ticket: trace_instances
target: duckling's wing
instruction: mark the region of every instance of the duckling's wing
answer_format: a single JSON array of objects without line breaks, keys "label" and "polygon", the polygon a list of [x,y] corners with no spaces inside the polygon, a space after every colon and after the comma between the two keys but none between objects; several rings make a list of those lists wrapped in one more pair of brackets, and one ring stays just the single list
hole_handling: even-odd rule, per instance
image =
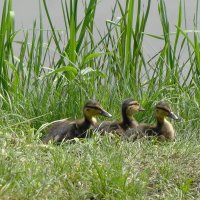
[{"label": "duckling's wing", "polygon": [[67,121],[62,121],[56,122],[51,126],[47,132],[47,135],[42,139],[43,143],[48,143],[50,141],[56,142],[60,142],[70,137],[69,133],[71,132],[72,127],[76,126],[75,125],[74,123],[66,120]]},{"label": "duckling's wing", "polygon": [[151,125],[145,124],[141,124],[137,127],[138,129],[138,130],[146,136],[154,136],[158,135],[158,131],[156,127]]},{"label": "duckling's wing", "polygon": [[110,121],[107,121],[100,123],[97,128],[100,130],[102,130],[107,128],[113,123]]},{"label": "duckling's wing", "polygon": [[109,133],[112,132],[116,132],[120,130],[121,132],[121,128],[119,124],[115,122],[104,122],[100,124],[97,129],[98,130],[101,132],[105,133],[105,132]]},{"label": "duckling's wing", "polygon": [[95,129],[100,132],[103,132],[104,133],[105,131],[106,133],[109,127],[112,122],[106,121],[107,122],[103,122],[95,126]]},{"label": "duckling's wing", "polygon": [[145,137],[149,137],[158,135],[158,131],[157,131],[156,127],[146,124],[140,124],[140,125],[136,127],[138,128],[132,128],[127,130],[124,135],[124,138],[129,140],[134,141],[141,138]]},{"label": "duckling's wing", "polygon": [[144,137],[144,135],[140,129],[138,129],[138,126],[137,128],[133,128],[126,130],[124,134],[123,135],[123,139],[126,139],[130,141],[134,141],[140,138]]}]

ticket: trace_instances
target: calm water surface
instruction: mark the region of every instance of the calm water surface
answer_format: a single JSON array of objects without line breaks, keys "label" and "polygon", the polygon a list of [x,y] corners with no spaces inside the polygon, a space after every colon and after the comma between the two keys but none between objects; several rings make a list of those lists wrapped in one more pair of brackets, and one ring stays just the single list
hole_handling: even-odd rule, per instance
[{"label": "calm water surface", "polygon": [[[21,29],[32,29],[34,20],[37,19],[39,25],[39,0],[13,0],[13,7],[15,14],[15,20],[16,30]],[[95,22],[95,26],[103,33],[105,28],[105,21],[111,18],[111,11],[114,5],[115,0],[101,0],[98,4],[96,12]],[[162,33],[157,6],[157,0],[152,0],[151,8],[145,32],[158,35]],[[46,0],[49,10],[51,17],[53,20],[54,25],[56,29],[64,30],[64,23],[62,15],[61,4],[59,0]],[[177,23],[179,0],[166,0],[167,13],[169,18],[171,31],[176,31],[175,24]],[[149,57],[151,57],[152,52],[156,52],[162,45],[161,41],[147,37],[144,37],[144,50]],[[193,20],[195,9],[196,4],[196,0],[186,0],[187,25],[188,29],[192,29],[193,25]],[[49,29],[49,25],[46,18],[45,12],[43,12],[44,26],[45,29]],[[83,17],[83,6],[80,0],[79,13],[79,18]],[[4,0],[0,0],[0,15],[1,13]],[[121,0],[120,2],[125,5],[126,0]],[[146,0],[141,1],[145,4]],[[95,37],[98,37],[96,33]],[[42,6],[42,1],[40,1]]]}]

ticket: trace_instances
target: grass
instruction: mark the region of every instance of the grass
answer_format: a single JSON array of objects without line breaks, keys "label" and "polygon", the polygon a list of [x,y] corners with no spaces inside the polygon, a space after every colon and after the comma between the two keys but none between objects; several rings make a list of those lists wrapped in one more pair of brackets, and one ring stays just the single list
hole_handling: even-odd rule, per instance
[{"label": "grass", "polygon": [[[165,4],[163,0],[158,1],[158,11],[163,31],[163,35],[154,35],[145,32],[145,27],[148,22],[148,16],[151,9],[151,0],[144,7],[140,0],[126,0],[124,7],[118,0],[112,10],[111,18],[105,22],[106,30],[104,34],[100,33],[98,42],[93,36],[95,11],[98,7],[98,1],[87,1],[81,8],[86,15],[78,21],[77,14],[80,5],[77,0],[60,0],[65,27],[61,32],[56,30],[45,0],[39,3],[40,20],[33,22],[33,30],[15,30],[14,21],[14,12],[12,8],[12,0],[4,0],[0,26],[0,125],[1,129],[0,136],[0,199],[125,199],[197,199],[200,195],[199,130],[200,93],[199,88],[199,42],[198,21],[199,7],[198,0],[194,16],[194,27],[191,31],[187,29],[185,0],[180,0],[175,34],[171,32]],[[120,118],[120,104],[126,97],[132,97],[140,101],[146,112],[135,116],[139,122],[154,123],[153,108],[155,103],[162,99],[167,100],[171,103],[173,110],[181,116],[182,121],[174,124],[177,134],[177,141],[169,143],[160,143],[156,141],[141,140],[133,143],[121,140],[110,135],[103,137],[96,136],[92,138],[56,146],[52,145],[45,146],[41,144],[40,138],[43,133],[39,128],[48,122],[67,117],[79,118],[82,114],[81,109],[86,99],[93,98],[99,100],[105,109],[112,113],[115,120]],[[152,58],[147,59],[143,49],[145,37],[152,37],[163,41],[163,46]],[[50,30],[44,31],[43,26],[43,11],[50,25]],[[118,9],[121,17],[117,22],[114,17]],[[16,39],[19,34],[24,36],[23,40]],[[19,54],[14,49],[17,44],[19,48]]]},{"label": "grass", "polygon": [[[31,131],[15,138],[9,133],[5,134],[1,133],[1,164],[0,168],[1,180],[1,189],[0,191],[1,199],[61,199],[65,198],[70,199],[91,199],[92,197],[96,199],[190,199],[199,197],[200,193],[199,183],[200,173],[200,163],[199,158],[200,147],[196,136],[188,132],[179,133],[176,142],[167,143],[159,143],[155,141],[138,141],[134,143],[119,140],[108,135],[102,138],[96,137],[82,141],[80,140],[73,144],[64,144],[60,146],[51,145],[43,146]],[[183,135],[191,134],[189,138],[183,138]]]}]

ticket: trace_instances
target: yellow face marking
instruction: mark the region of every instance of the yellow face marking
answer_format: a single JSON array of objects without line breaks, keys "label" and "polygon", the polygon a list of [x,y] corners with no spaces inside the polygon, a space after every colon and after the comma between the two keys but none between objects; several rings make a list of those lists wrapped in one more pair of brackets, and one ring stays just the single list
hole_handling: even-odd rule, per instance
[{"label": "yellow face marking", "polygon": [[130,103],[126,111],[126,112],[128,116],[132,116],[134,113],[139,111],[140,107],[139,103],[136,101],[134,101]]},{"label": "yellow face marking", "polygon": [[169,111],[168,113],[167,111],[162,109],[156,108],[156,117],[159,118],[164,118],[168,116],[169,115]]},{"label": "yellow face marking", "polygon": [[100,115],[101,111],[100,109],[90,108],[86,107],[84,110],[85,115],[90,118],[94,117],[92,116]]}]

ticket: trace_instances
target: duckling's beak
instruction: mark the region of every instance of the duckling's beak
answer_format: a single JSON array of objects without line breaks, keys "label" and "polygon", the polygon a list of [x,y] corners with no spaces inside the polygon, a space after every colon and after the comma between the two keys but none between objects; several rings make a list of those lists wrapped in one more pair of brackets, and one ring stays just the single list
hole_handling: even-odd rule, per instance
[{"label": "duckling's beak", "polygon": [[112,115],[103,109],[101,109],[101,115],[108,117],[112,117]]},{"label": "duckling's beak", "polygon": [[140,112],[145,111],[145,109],[141,107],[139,109]]},{"label": "duckling's beak", "polygon": [[169,117],[175,120],[178,120],[179,118],[177,115],[172,112],[169,112],[168,118]]}]

